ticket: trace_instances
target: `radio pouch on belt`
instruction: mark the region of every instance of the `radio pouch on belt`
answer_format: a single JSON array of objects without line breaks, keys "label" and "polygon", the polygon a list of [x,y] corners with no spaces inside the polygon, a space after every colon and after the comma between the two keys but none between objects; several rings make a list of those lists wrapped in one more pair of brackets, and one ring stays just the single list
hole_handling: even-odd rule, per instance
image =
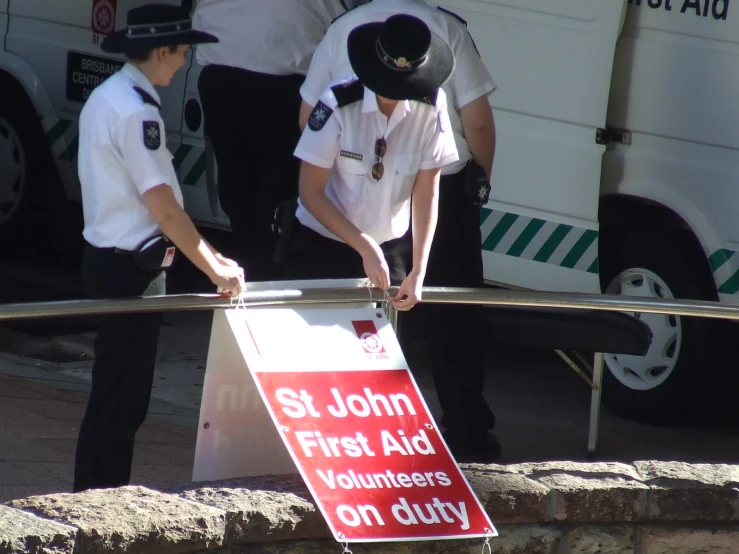
[{"label": "radio pouch on belt", "polygon": [[488,203],[491,189],[490,182],[484,170],[474,160],[470,160],[464,170],[465,174],[465,193],[467,197],[475,207],[482,207]]},{"label": "radio pouch on belt", "polygon": [[171,267],[175,259],[177,251],[176,247],[168,238],[161,234],[158,234],[143,241],[137,246],[133,253],[133,257],[136,264],[143,269],[147,271],[165,271]]}]

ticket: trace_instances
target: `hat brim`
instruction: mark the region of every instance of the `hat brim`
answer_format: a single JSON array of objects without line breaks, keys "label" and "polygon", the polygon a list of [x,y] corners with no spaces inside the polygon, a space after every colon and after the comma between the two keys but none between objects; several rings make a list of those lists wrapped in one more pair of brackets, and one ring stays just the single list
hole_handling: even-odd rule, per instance
[{"label": "hat brim", "polygon": [[437,35],[432,32],[428,61],[415,70],[407,72],[396,71],[386,66],[380,59],[376,52],[376,41],[383,26],[382,22],[363,24],[352,30],[347,41],[348,58],[354,72],[363,85],[378,95],[393,100],[423,100],[434,96],[440,87],[448,81],[455,67],[455,58],[449,46]]},{"label": "hat brim", "polygon": [[140,49],[153,49],[167,46],[182,45],[192,45],[208,43],[216,43],[220,40],[213,35],[202,31],[194,30],[188,30],[180,33],[157,37],[133,38],[129,38],[125,29],[116,32],[106,37],[101,44],[101,48],[104,52],[111,53],[123,53],[133,48]]}]

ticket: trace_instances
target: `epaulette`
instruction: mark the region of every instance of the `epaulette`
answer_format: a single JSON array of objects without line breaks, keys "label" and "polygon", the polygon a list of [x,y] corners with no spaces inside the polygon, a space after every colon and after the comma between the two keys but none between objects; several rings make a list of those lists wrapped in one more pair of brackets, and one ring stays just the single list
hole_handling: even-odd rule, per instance
[{"label": "epaulette", "polygon": [[337,108],[341,108],[364,99],[364,85],[358,80],[353,80],[355,81],[334,85],[331,89],[337,102]]},{"label": "epaulette", "polygon": [[160,105],[148,92],[137,86],[133,86],[134,90],[140,95],[145,104],[149,104],[154,106],[158,109],[162,108]]},{"label": "epaulette", "polygon": [[424,97],[418,100],[419,101],[423,103],[426,103],[430,105],[435,106],[438,98],[438,89],[432,94],[434,95]]},{"label": "epaulette", "polygon": [[330,25],[331,25],[339,19],[351,11],[359,7],[358,5],[351,8],[348,8],[344,0],[339,0],[341,4],[345,11],[346,12],[342,13],[333,19],[330,23]]},{"label": "epaulette", "polygon": [[[437,5],[437,9],[451,16],[460,22],[466,29],[468,26],[467,21],[463,18],[457,14],[451,11]],[[481,57],[479,50],[474,40],[468,30],[467,31],[473,46],[479,57]]]},{"label": "epaulette", "polygon": [[437,9],[452,16],[460,22],[466,27],[467,27],[467,21],[457,14],[449,10],[439,6],[437,6]]}]

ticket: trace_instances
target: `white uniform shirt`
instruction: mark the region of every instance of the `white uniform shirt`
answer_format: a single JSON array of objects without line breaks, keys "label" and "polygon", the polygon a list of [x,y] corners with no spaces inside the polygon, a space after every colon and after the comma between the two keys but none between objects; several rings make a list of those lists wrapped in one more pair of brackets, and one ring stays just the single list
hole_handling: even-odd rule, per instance
[{"label": "white uniform shirt", "polygon": [[459,161],[443,169],[441,174],[453,174],[459,172],[471,158],[458,110],[470,102],[482,96],[488,96],[496,90],[497,85],[483,63],[467,30],[455,17],[430,6],[421,0],[374,0],[368,4],[350,11],[333,23],[315,51],[306,79],[300,90],[303,101],[315,106],[319,96],[328,84],[336,79],[352,73],[346,46],[348,35],[353,28],[366,23],[383,21],[392,15],[402,13],[413,15],[424,21],[430,29],[448,43],[455,55],[456,65],[453,75],[444,87],[449,107],[449,114],[459,155]]},{"label": "white uniform shirt", "polygon": [[[413,101],[400,101],[388,120],[379,110],[375,94],[360,84],[354,76],[333,83],[344,87],[342,97],[353,101],[340,107],[331,86],[324,91],[294,152],[298,158],[319,167],[332,169],[324,193],[357,229],[372,237],[379,244],[403,236],[409,227],[411,193],[419,170],[439,168],[458,159],[447,113],[445,94],[440,90],[436,106]],[[296,217],[305,226],[329,238],[341,240],[323,226],[299,201]],[[372,166],[376,163],[375,142],[384,136],[387,146],[383,159],[384,175],[378,182],[372,176]]]},{"label": "white uniform shirt", "polygon": [[159,96],[150,81],[134,66],[126,64],[119,72],[111,76],[93,91],[84,106],[80,116],[78,166],[85,224],[83,234],[88,243],[98,247],[115,247],[131,251],[143,240],[160,232],[158,225],[143,202],[142,195],[151,188],[164,183],[171,186],[178,203],[183,207],[183,198],[172,162],[172,156],[166,147],[165,128],[157,107],[144,101],[134,87],[139,87],[160,104]]},{"label": "white uniform shirt", "polygon": [[333,20],[346,11],[339,0],[199,0],[193,16],[193,28],[216,35],[220,43],[197,45],[196,50],[196,60],[200,65],[217,64],[274,75],[306,74],[312,54]]}]

